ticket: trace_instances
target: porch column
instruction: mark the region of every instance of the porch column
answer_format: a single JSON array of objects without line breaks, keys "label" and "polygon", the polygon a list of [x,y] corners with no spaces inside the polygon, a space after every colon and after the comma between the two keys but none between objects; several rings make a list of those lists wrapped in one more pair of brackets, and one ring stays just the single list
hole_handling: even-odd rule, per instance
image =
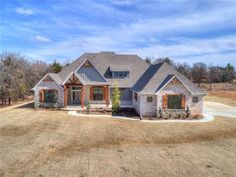
[{"label": "porch column", "polygon": [[64,85],[64,107],[67,107],[68,94],[68,90],[66,85]]},{"label": "porch column", "polygon": [[106,105],[108,108],[109,104],[109,87],[108,86],[104,86],[106,87]]},{"label": "porch column", "polygon": [[84,86],[82,84],[81,91],[81,108],[85,107],[84,106]]}]

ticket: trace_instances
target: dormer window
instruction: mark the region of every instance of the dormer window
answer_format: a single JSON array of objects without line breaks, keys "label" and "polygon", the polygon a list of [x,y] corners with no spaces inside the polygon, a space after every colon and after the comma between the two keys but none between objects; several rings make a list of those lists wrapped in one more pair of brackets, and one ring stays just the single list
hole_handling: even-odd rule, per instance
[{"label": "dormer window", "polygon": [[124,78],[129,77],[129,72],[127,71],[112,71],[112,78]]}]

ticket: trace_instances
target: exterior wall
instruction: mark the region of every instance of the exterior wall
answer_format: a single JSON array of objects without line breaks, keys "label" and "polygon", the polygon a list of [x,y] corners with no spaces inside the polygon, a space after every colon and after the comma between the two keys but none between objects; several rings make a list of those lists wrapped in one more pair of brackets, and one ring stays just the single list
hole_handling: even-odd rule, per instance
[{"label": "exterior wall", "polygon": [[63,88],[53,81],[43,81],[35,88],[34,95],[35,107],[38,107],[40,102],[39,99],[39,91],[42,89],[56,89],[58,92],[58,103],[62,105],[64,105],[64,93]]},{"label": "exterior wall", "polygon": [[[132,106],[132,90],[129,88],[119,88],[122,93],[123,91],[123,94],[121,94],[121,98],[120,99],[122,108],[123,107],[128,106]],[[111,102],[112,96],[113,90],[114,92],[114,88],[110,88],[110,96],[111,94],[110,98],[110,102]]]},{"label": "exterior wall", "polygon": [[[156,116],[157,106],[157,96],[155,95],[142,95],[138,96],[141,98],[139,99],[140,105],[140,115],[143,116]],[[147,102],[147,97],[152,97],[152,102]]]},{"label": "exterior wall", "polygon": [[202,115],[203,111],[203,97],[205,96],[201,95],[196,95],[197,98],[198,96],[198,102],[197,103],[193,103],[192,101],[191,109],[191,113],[193,114]]},{"label": "exterior wall", "polygon": [[187,107],[188,106],[191,111],[191,114],[199,114],[201,115],[203,111],[203,96],[199,96],[199,98],[200,98],[198,103],[193,103],[192,101],[192,97],[193,97],[189,90],[181,83],[177,82],[179,83],[170,83],[162,89],[159,93],[157,97],[157,109],[160,108],[162,108],[162,100],[164,95],[167,94],[182,94],[186,96],[186,101],[185,110]]},{"label": "exterior wall", "polygon": [[94,67],[81,67],[77,72],[80,77],[86,82],[105,82],[104,78],[98,73]]},{"label": "exterior wall", "polygon": [[136,110],[139,115],[140,113],[140,97],[141,96],[137,95],[137,100],[135,100],[135,96],[134,98],[135,92],[133,92],[132,96],[133,94],[133,103],[132,101],[134,109]]},{"label": "exterior wall", "polygon": [[[85,91],[84,99],[84,103],[85,107],[89,102],[90,98],[90,87],[92,86],[84,86],[84,93]],[[106,104],[106,101],[104,100],[100,101],[96,101],[92,100],[91,99],[90,104]],[[109,95],[110,97],[110,94]]]}]

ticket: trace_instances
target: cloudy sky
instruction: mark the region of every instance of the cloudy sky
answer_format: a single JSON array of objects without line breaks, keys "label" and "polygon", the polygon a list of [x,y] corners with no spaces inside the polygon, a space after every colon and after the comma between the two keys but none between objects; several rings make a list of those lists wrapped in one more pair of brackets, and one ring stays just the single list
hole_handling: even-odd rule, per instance
[{"label": "cloudy sky", "polygon": [[176,0],[172,1],[144,0],[73,0],[10,0],[0,0],[0,51],[10,51],[19,52],[33,59],[39,59],[48,62],[50,62],[56,59],[62,62],[71,61],[78,57],[85,52],[112,51],[119,53],[134,53],[139,55],[144,58],[149,57],[155,58],[160,57],[169,57],[177,62],[186,62],[190,64],[200,61],[210,64],[224,65],[229,62],[236,66],[236,1],[224,0],[210,0],[206,1],[196,0]]}]

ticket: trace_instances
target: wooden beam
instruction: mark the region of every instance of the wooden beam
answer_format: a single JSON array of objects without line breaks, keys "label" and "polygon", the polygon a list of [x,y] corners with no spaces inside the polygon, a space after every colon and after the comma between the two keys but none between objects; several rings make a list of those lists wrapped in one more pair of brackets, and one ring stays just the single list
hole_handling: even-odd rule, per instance
[{"label": "wooden beam", "polygon": [[106,105],[108,108],[109,104],[109,88],[110,87],[106,86]]},{"label": "wooden beam", "polygon": [[84,86],[82,84],[81,91],[81,108],[85,107],[84,106]]},{"label": "wooden beam", "polygon": [[64,107],[67,107],[68,96],[68,92],[67,85],[64,85]]},{"label": "wooden beam", "polygon": [[90,86],[90,101],[94,100],[93,99],[93,86]]}]

